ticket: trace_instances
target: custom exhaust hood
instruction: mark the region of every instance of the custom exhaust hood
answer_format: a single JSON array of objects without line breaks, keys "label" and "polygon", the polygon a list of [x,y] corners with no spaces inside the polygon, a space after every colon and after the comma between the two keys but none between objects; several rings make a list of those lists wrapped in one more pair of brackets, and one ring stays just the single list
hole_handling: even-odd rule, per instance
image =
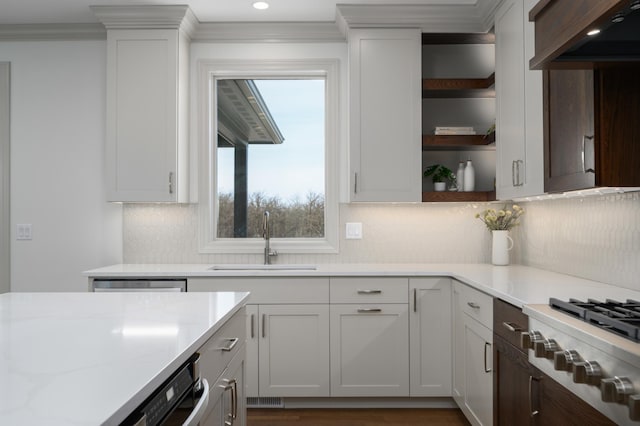
[{"label": "custom exhaust hood", "polygon": [[530,62],[531,69],[575,68],[592,68],[595,63],[640,62],[640,0],[542,0],[529,12],[529,19],[535,22],[535,55]]}]

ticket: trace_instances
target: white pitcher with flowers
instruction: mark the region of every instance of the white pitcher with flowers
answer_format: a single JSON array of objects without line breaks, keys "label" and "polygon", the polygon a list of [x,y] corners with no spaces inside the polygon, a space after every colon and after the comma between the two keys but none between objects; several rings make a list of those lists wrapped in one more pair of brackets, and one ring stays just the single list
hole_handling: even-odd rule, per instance
[{"label": "white pitcher with flowers", "polygon": [[480,219],[492,233],[492,264],[500,266],[509,264],[509,252],[513,247],[513,240],[508,234],[512,228],[520,223],[520,217],[525,211],[519,206],[514,204],[510,210],[506,205],[501,210],[497,210],[490,208],[474,216]]}]

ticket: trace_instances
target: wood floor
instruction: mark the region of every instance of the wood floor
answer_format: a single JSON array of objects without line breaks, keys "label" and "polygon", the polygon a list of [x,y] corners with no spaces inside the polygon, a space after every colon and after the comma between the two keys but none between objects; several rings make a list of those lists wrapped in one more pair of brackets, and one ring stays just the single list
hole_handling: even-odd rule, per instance
[{"label": "wood floor", "polygon": [[456,409],[247,409],[247,426],[384,426],[468,426],[469,424],[460,410]]}]

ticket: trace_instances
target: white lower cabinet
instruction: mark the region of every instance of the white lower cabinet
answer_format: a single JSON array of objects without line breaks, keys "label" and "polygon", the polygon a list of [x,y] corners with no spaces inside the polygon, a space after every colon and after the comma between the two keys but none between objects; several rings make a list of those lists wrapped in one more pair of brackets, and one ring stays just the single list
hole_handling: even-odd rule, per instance
[{"label": "white lower cabinet", "polygon": [[232,317],[197,351],[200,355],[199,362],[200,377],[206,379],[209,385],[209,400],[202,419],[199,423],[202,426],[246,426],[246,400],[244,388],[245,366],[245,309],[241,309]]},{"label": "white lower cabinet", "polygon": [[189,278],[187,286],[188,291],[247,291],[251,293],[246,310],[246,366],[245,389],[247,397],[325,397],[330,395],[329,344],[329,278],[276,277],[261,278],[222,277],[218,278]]},{"label": "white lower cabinet", "polygon": [[331,305],[331,396],[408,396],[409,381],[408,368],[408,308],[406,304],[369,305]]},{"label": "white lower cabinet", "polygon": [[246,426],[246,400],[244,384],[245,367],[244,348],[243,347],[220,376],[216,382],[210,384],[210,397],[208,413],[205,416],[199,423],[200,426]]},{"label": "white lower cabinet", "polygon": [[472,425],[493,425],[493,420],[493,352],[492,348],[493,336],[492,328],[493,310],[493,298],[454,280],[453,291],[454,335],[453,397],[456,402]]},{"label": "white lower cabinet", "polygon": [[452,332],[451,309],[452,286],[451,279],[446,277],[436,277],[432,278],[410,278],[409,283],[410,311],[409,315],[410,369],[410,396],[427,396],[434,397],[451,396],[452,368]]},{"label": "white lower cabinet", "polygon": [[409,395],[408,310],[407,298],[408,278],[399,278],[363,277],[361,278],[331,278],[330,283],[331,396],[368,396],[393,397]]},{"label": "white lower cabinet", "polygon": [[259,319],[258,356],[259,396],[296,397],[329,396],[329,305],[260,305],[258,309]]}]

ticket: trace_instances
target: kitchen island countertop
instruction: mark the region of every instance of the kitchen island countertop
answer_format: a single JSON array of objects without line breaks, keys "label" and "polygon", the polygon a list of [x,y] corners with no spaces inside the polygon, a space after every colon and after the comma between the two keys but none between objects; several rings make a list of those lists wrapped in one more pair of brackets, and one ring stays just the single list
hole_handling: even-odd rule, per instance
[{"label": "kitchen island countertop", "polygon": [[0,295],[0,425],[117,425],[194,353],[236,312],[246,303],[248,292],[222,292],[218,293],[9,293]]},{"label": "kitchen island countertop", "polygon": [[495,266],[488,264],[318,264],[314,270],[261,270],[257,269],[235,270],[211,270],[212,264],[119,264],[83,272],[89,278],[142,278],[146,277],[163,278],[232,277],[296,277],[400,276],[413,277],[438,276],[450,276],[481,291],[519,307],[529,304],[546,304],[550,297],[562,299],[576,298],[619,299],[640,299],[640,291],[620,287],[613,285],[531,267],[519,265]]}]

